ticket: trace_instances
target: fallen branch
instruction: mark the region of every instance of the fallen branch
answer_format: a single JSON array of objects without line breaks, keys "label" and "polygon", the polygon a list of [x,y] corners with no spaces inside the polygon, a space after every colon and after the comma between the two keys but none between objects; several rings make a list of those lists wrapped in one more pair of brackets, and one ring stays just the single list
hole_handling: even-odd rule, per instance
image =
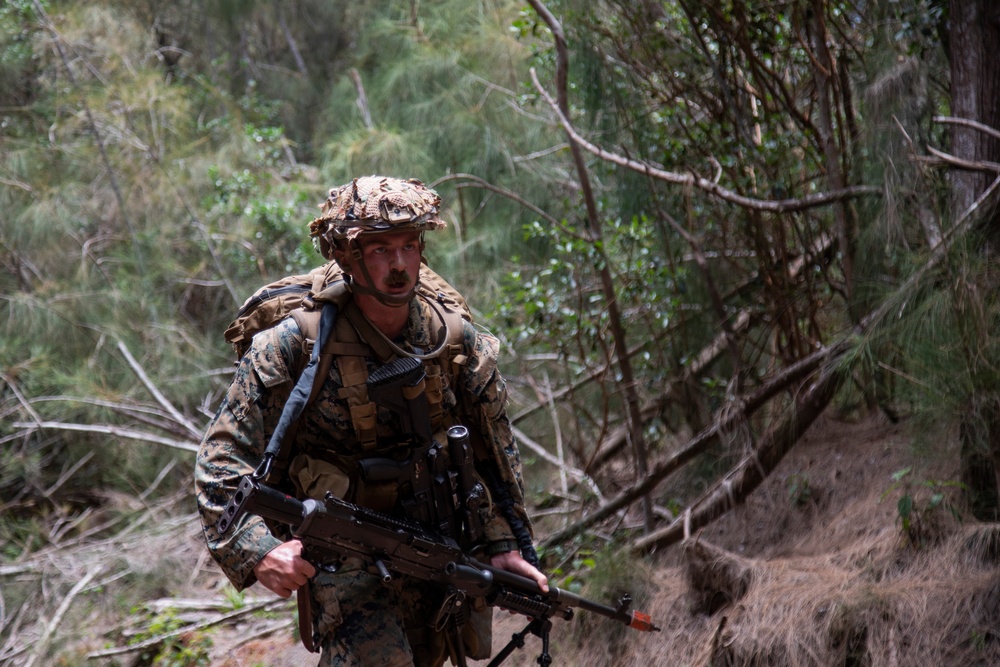
[{"label": "fallen branch", "polygon": [[849,349],[846,343],[832,351],[819,376],[797,400],[782,423],[763,437],[754,452],[748,456],[732,471],[669,525],[638,538],[632,545],[633,551],[648,551],[673,544],[689,536],[739,504],[764,481],[824,410],[838,389],[845,375],[838,364]]},{"label": "fallen branch", "polygon": [[14,422],[13,426],[29,432],[40,429],[47,429],[94,433],[164,445],[186,451],[197,453],[199,446],[194,442],[169,439],[145,432],[128,429],[111,425],[94,425],[45,421],[38,422]]},{"label": "fallen branch", "polygon": [[136,404],[72,395],[61,396],[40,396],[29,399],[32,406],[47,402],[72,403],[96,406],[109,409],[131,420],[183,437],[190,434],[190,430],[178,422],[166,411],[156,406],[145,404]]},{"label": "fallen branch", "polygon": [[720,418],[693,438],[680,450],[655,465],[646,477],[627,489],[618,496],[572,524],[540,541],[541,547],[564,541],[588,527],[627,507],[639,498],[651,493],[662,480],[704,451],[728,428],[751,415],[775,395],[812,373],[825,361],[830,351],[824,348],[790,366],[762,386],[742,401],[742,410],[730,411],[725,418]]},{"label": "fallen branch", "polygon": [[52,634],[62,621],[62,619],[79,593],[88,585],[90,581],[103,571],[103,566],[99,565],[87,573],[71,590],[63,600],[45,628],[36,643],[34,649],[23,667],[32,667],[39,658],[44,656],[49,644]]},{"label": "fallen branch", "polygon": [[203,431],[196,427],[190,420],[174,407],[149,378],[124,344],[119,340],[117,346],[120,351],[133,371],[157,402],[164,407],[177,423],[185,427],[196,439],[200,440]]},{"label": "fallen branch", "polygon": [[290,604],[288,600],[282,598],[274,599],[245,607],[239,610],[197,623],[187,625],[170,632],[161,634],[135,644],[88,653],[86,657],[90,660],[130,653],[155,646],[170,638],[200,630],[230,621],[259,611]]}]

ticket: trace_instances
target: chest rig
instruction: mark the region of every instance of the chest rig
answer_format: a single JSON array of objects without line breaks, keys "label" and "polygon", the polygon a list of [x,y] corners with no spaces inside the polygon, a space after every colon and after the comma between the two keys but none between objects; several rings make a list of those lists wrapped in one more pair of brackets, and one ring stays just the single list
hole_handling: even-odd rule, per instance
[{"label": "chest rig", "polygon": [[[406,389],[409,398],[414,398],[422,392],[426,398],[428,415],[433,432],[437,432],[451,425],[445,411],[445,388],[455,382],[467,360],[464,350],[464,325],[462,315],[438,303],[425,303],[425,311],[431,316],[426,318],[435,340],[427,340],[433,347],[427,351],[406,350],[387,338],[367,320],[353,301],[349,299],[344,306],[330,338],[320,353],[320,364],[328,357],[336,365],[342,386],[337,391],[337,398],[347,404],[353,429],[362,454],[375,452],[379,447],[377,436],[377,403],[370,394],[369,358],[374,358],[379,367],[401,358],[412,358],[422,363],[423,376],[419,383]],[[306,340],[315,340],[310,331],[303,329]]]},{"label": "chest rig", "polygon": [[[446,400],[446,388],[456,381],[468,357],[464,354],[465,318],[461,311],[449,307],[445,300],[431,300],[418,295],[416,316],[422,326],[412,333],[414,349],[405,349],[382,334],[365,317],[349,295],[337,294],[334,303],[338,310],[336,320],[328,325],[325,342],[322,323],[331,301],[318,310],[309,303],[290,313],[306,340],[301,360],[309,360],[288,403],[303,403],[298,414],[315,401],[334,363],[341,382],[335,389],[336,413],[348,412],[354,441],[315,443],[315,431],[302,439],[297,416],[289,425],[272,479],[285,477],[300,497],[321,497],[328,492],[380,511],[392,511],[422,479],[418,474],[429,467],[422,461],[415,463],[415,448],[446,442],[446,429],[456,424],[456,404]],[[379,407],[395,412],[391,438],[379,423]],[[409,372],[405,387],[385,374],[402,362]],[[295,398],[305,381],[311,384],[308,399]],[[420,405],[418,421],[410,419],[411,406]],[[447,465],[448,447],[441,447],[441,465]],[[415,470],[405,469],[406,460],[417,466]],[[322,293],[316,301],[328,300],[331,295]]]}]

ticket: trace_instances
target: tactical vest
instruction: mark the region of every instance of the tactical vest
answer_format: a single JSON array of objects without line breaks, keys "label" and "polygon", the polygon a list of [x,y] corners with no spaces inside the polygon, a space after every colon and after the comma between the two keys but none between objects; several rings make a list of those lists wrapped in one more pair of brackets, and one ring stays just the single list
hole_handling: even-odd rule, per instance
[{"label": "tactical vest", "polygon": [[[243,305],[225,333],[226,340],[232,344],[238,360],[246,352],[256,334],[275,325],[287,316],[294,319],[304,337],[304,350],[292,372],[296,381],[307,363],[318,335],[322,306],[327,303],[337,304],[342,312],[321,354],[307,403],[315,400],[335,359],[343,385],[339,397],[348,403],[355,435],[364,449],[374,449],[376,441],[376,407],[368,396],[366,355],[384,362],[406,353],[389,341],[367,321],[354,304],[340,268],[336,262],[330,262],[304,274],[289,276],[261,287]],[[440,346],[431,353],[421,356],[427,376],[425,388],[432,421],[437,428],[441,420],[443,388],[467,360],[462,353],[464,338],[464,322],[473,319],[464,297],[425,264],[421,264],[416,297],[429,305],[443,334],[439,336]],[[270,483],[284,486],[297,426],[297,421],[285,433],[280,452],[268,476]]]},{"label": "tactical vest", "polygon": [[[402,356],[417,357],[424,376],[420,382],[406,388],[407,398],[426,400],[427,414],[435,444],[444,445],[446,428],[457,423],[454,414],[445,409],[445,388],[453,384],[467,358],[464,352],[464,319],[461,314],[438,303],[428,304],[431,315],[428,325],[431,332],[437,332],[434,350],[427,354],[415,354],[402,350],[373,327],[350,299],[343,304],[333,331],[319,355],[319,365],[311,399],[315,398],[333,363],[341,379],[335,397],[349,412],[355,442],[334,448],[296,441],[297,430],[286,438],[276,472],[282,476],[286,470],[298,496],[321,498],[327,491],[379,511],[392,512],[398,502],[406,499],[398,494],[407,487],[391,480],[373,481],[364,475],[359,463],[369,458],[400,461],[412,453],[412,446],[400,446],[411,434],[401,432],[399,440],[380,442],[377,436],[378,407],[369,392],[369,359],[374,358],[376,368],[383,369],[387,363]],[[299,309],[291,313],[307,342],[316,340],[318,322],[317,311]]]},{"label": "tactical vest", "polygon": [[[320,356],[321,369],[329,369],[330,360],[336,363],[342,385],[337,396],[348,403],[356,436],[364,451],[372,451],[376,445],[376,407],[368,395],[368,368],[365,357],[374,356],[382,365],[400,356],[415,356],[422,360],[426,376],[423,387],[427,399],[431,421],[436,430],[442,426],[443,389],[451,383],[467,360],[464,354],[464,316],[440,303],[430,305],[440,332],[444,333],[436,350],[431,354],[416,355],[403,351],[368,322],[353,301],[349,300],[343,307],[335,328]],[[291,313],[307,341],[315,341],[318,327],[318,312],[302,309]]]}]

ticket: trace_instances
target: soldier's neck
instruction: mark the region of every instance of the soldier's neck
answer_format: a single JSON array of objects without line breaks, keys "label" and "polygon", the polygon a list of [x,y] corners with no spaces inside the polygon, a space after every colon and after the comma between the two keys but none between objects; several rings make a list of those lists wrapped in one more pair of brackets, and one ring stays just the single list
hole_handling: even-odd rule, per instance
[{"label": "soldier's neck", "polygon": [[408,303],[398,306],[386,305],[370,295],[356,295],[355,299],[360,310],[371,323],[390,340],[394,340],[402,336],[408,324],[410,308]]}]

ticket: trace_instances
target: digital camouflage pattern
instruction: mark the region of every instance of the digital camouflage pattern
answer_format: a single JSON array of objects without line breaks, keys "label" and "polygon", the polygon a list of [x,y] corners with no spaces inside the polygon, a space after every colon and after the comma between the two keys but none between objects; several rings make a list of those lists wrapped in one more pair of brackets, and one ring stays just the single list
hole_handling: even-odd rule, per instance
[{"label": "digital camouflage pattern", "polygon": [[[294,321],[288,319],[256,335],[203,439],[197,459],[195,475],[198,505],[209,550],[238,591],[254,584],[253,566],[282,541],[270,532],[260,517],[250,516],[221,537],[214,526],[242,476],[255,471],[293,384],[292,369],[303,349],[303,339]],[[468,359],[445,384],[442,406],[454,423],[462,423],[482,436],[515,503],[515,513],[530,528],[523,500],[521,463],[506,412],[506,386],[496,366],[499,342],[491,335],[477,331],[471,323],[464,322],[463,354]],[[351,665],[365,644],[363,628],[375,623],[371,641],[408,665],[406,642],[398,645],[392,637],[403,635],[399,613],[367,597],[377,590],[376,601],[391,601],[383,585],[363,571],[349,570],[338,574],[322,573],[311,582],[311,595],[316,603],[315,624],[325,650],[322,665]],[[327,454],[337,461],[362,455],[347,405],[337,394],[342,385],[335,363],[315,401],[308,407],[299,424],[296,439],[297,449],[320,458]],[[410,303],[410,322],[403,338],[416,354],[436,346],[433,311],[419,298]],[[493,508],[483,510],[486,539],[495,545],[513,544],[514,536],[507,521]],[[380,407],[377,417],[378,445],[390,448],[401,439],[399,416]],[[399,581],[402,609],[419,610],[415,617],[427,620],[427,613],[417,601],[426,598],[425,590],[414,596],[413,582]],[[369,372],[376,363],[369,357]]]}]

